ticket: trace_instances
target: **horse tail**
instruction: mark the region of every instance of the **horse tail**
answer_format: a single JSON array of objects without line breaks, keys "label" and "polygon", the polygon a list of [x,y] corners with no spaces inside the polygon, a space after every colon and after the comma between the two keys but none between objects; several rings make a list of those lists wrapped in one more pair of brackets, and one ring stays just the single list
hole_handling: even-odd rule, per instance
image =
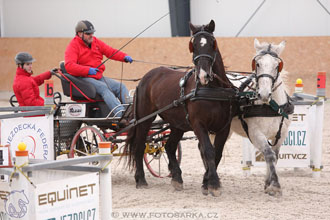
[{"label": "horse tail", "polygon": [[[136,126],[134,126],[128,130],[124,148],[124,153],[122,157],[125,156],[128,169],[133,169],[135,166],[135,160],[134,153],[136,149],[136,145],[135,141],[136,137]],[[136,109],[137,101],[136,103],[137,96],[137,92],[138,88],[137,87],[134,96],[134,100],[132,106],[132,111],[130,115],[129,116],[129,121],[136,120],[137,120],[136,115]]]}]

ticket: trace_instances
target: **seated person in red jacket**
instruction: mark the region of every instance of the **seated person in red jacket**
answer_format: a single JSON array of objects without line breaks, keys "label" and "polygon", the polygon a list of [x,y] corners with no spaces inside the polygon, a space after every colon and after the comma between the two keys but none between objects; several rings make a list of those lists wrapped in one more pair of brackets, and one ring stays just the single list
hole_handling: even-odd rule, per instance
[{"label": "seated person in red jacket", "polygon": [[13,85],[13,89],[18,102],[20,106],[44,106],[44,99],[40,95],[38,86],[42,85],[46,79],[50,79],[52,74],[51,75],[51,71],[56,72],[59,70],[55,68],[50,71],[45,72],[37,76],[32,76],[33,73],[32,68],[32,64],[35,60],[29,53],[25,52],[21,52],[16,55],[15,59],[17,66],[16,74]]},{"label": "seated person in red jacket", "polygon": [[102,76],[105,69],[105,65],[101,65],[103,57],[104,56],[111,59],[123,62],[127,62],[131,63],[133,59],[125,53],[111,47],[94,36],[95,28],[88,20],[84,20],[78,22],[75,28],[75,32],[76,34],[67,47],[65,53],[65,67],[67,72],[72,75],[77,77],[81,77],[81,79],[95,86],[97,92],[103,99],[111,111],[113,108],[115,117],[121,117],[124,110],[124,107],[119,104],[123,103],[124,105],[129,94],[127,88],[122,84],[110,78]]}]

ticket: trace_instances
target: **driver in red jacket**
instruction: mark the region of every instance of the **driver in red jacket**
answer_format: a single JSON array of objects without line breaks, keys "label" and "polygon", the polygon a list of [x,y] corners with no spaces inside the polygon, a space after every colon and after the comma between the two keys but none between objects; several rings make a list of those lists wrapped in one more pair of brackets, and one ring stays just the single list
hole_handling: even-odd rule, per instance
[{"label": "driver in red jacket", "polygon": [[18,102],[20,106],[44,106],[44,99],[40,95],[38,86],[42,85],[46,79],[50,79],[52,74],[50,73],[59,71],[56,67],[50,71],[45,72],[37,76],[32,76],[33,73],[32,68],[32,64],[35,60],[29,53],[25,52],[21,52],[16,55],[15,59],[17,66],[16,74],[13,85],[13,89]]},{"label": "driver in red jacket", "polygon": [[65,67],[67,72],[73,76],[80,77],[84,81],[91,84],[95,87],[96,91],[103,99],[111,111],[111,109],[114,109],[114,116],[121,117],[125,109],[121,104],[125,104],[129,93],[125,85],[108,77],[104,77],[103,74],[105,67],[102,63],[103,56],[117,61],[133,63],[133,59],[125,53],[113,48],[94,36],[95,29],[92,23],[86,20],[83,20],[78,22],[75,28],[75,32],[76,34],[67,47],[65,53]]}]

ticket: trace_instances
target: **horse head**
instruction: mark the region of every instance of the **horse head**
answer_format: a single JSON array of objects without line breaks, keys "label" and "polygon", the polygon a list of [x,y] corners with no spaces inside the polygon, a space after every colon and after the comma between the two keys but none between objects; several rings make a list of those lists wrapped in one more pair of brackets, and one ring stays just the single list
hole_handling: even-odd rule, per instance
[{"label": "horse head", "polygon": [[215,24],[212,19],[209,24],[205,25],[197,26],[199,25],[194,25],[190,23],[190,28],[192,32],[192,37],[189,43],[189,48],[191,53],[193,53],[193,62],[195,65],[195,76],[196,80],[199,80],[202,85],[206,85],[213,80],[214,74],[212,70],[212,67],[216,59],[217,43],[215,38],[213,34],[215,28]]},{"label": "horse head", "polygon": [[261,43],[255,38],[254,45],[256,51],[256,55],[253,59],[252,64],[252,69],[255,73],[256,83],[257,85],[256,90],[258,97],[262,102],[267,103],[270,101],[273,91],[277,88],[276,84],[277,82],[283,67],[283,60],[279,57],[285,47],[285,41],[283,41],[278,45],[266,43],[265,42]]}]

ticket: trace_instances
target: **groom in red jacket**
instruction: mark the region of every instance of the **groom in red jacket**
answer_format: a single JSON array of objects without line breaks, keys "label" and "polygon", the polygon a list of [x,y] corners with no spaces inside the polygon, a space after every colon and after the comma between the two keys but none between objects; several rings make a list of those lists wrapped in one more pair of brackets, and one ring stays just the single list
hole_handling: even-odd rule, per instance
[{"label": "groom in red jacket", "polygon": [[45,72],[37,76],[32,76],[33,73],[32,68],[32,64],[35,60],[29,53],[25,52],[21,52],[16,55],[15,60],[17,67],[16,74],[13,85],[13,89],[18,102],[20,106],[44,106],[44,99],[40,95],[38,86],[42,85],[46,79],[50,79],[52,74],[51,75],[51,71],[56,72],[59,70],[55,68],[50,71]]}]

